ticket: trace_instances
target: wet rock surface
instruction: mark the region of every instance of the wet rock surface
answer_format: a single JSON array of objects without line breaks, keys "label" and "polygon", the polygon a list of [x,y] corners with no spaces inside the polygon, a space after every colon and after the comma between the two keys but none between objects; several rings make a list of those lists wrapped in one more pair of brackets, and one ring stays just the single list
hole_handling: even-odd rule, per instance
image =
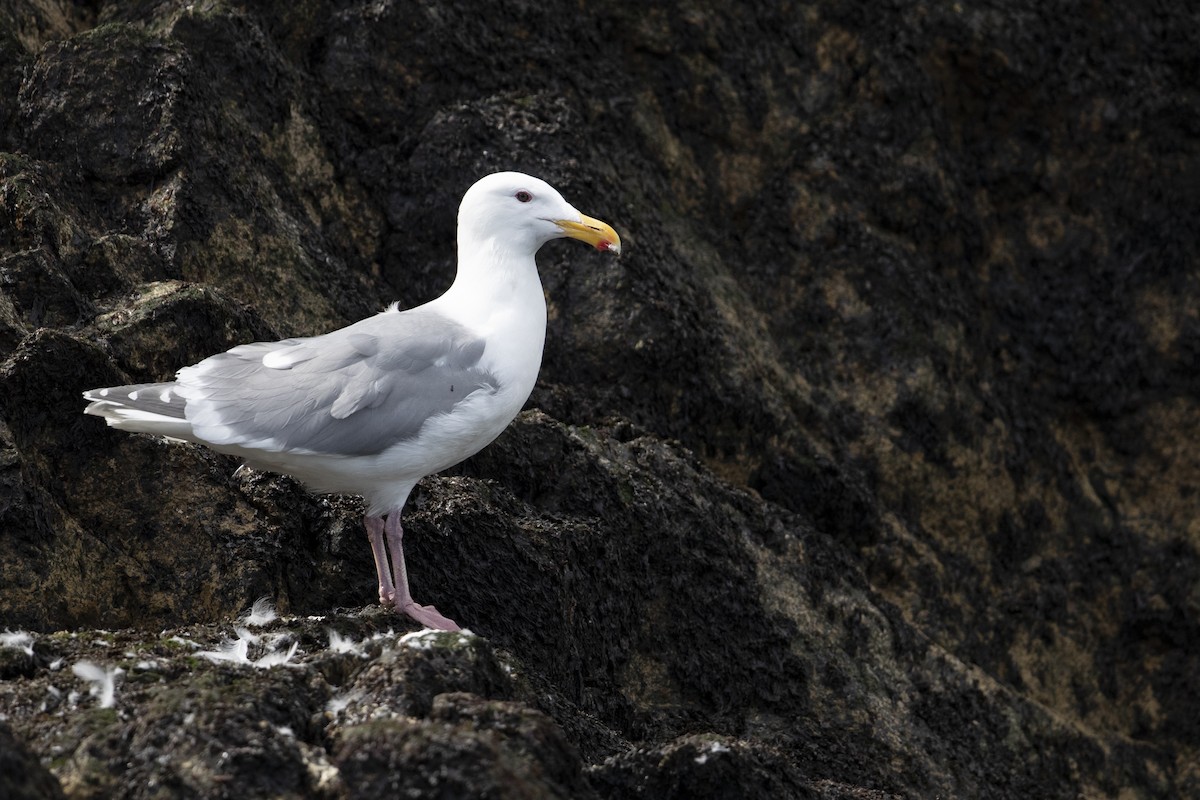
[{"label": "wet rock surface", "polygon": [[[18,797],[591,797],[1200,797],[1200,386],[1200,39],[1198,15],[1184,2],[1116,9],[1084,4],[608,4],[442,3],[59,3],[0,1],[0,625],[0,793]],[[372,606],[373,570],[356,498],[314,498],[288,477],[235,472],[237,462],[205,450],[112,431],[82,413],[82,389],[155,379],[237,343],[322,332],[398,302],[416,306],[450,285],[457,200],[479,175],[514,168],[545,177],[582,210],[615,224],[627,247],[619,262],[558,242],[539,255],[551,316],[541,379],[526,411],[493,446],[452,472],[425,480],[408,504],[406,542],[415,593],[475,632],[431,636]],[[282,616],[253,626],[244,612],[265,595]]]}]

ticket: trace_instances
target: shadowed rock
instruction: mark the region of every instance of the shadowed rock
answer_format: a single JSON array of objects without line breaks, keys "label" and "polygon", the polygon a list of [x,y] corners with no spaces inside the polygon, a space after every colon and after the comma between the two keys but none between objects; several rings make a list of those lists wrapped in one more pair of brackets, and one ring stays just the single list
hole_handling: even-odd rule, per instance
[{"label": "shadowed rock", "polygon": [[[165,796],[347,796],[391,790],[433,797],[441,775],[456,792],[504,797],[1179,797],[1200,796],[1200,532],[1197,528],[1200,345],[1198,33],[1190,7],[996,4],[583,4],[566,13],[550,4],[102,3],[0,2],[0,549],[0,624],[36,634],[0,648],[0,708],[17,742],[49,770],[27,767],[26,796],[133,797],[153,785]],[[493,446],[450,474],[426,480],[409,501],[409,565],[415,590],[479,635],[411,645],[403,621],[363,607],[375,585],[354,498],[311,498],[291,479],[251,472],[209,451],[110,432],[81,414],[83,388],[168,379],[176,369],[241,342],[324,332],[398,301],[407,308],[442,293],[453,276],[454,208],[476,177],[503,168],[539,174],[619,229],[627,251],[619,263],[553,244],[540,257],[550,319],[542,376],[527,410]],[[236,634],[227,622],[264,595],[285,615],[249,653],[297,652],[270,670],[195,655]],[[115,673],[111,708],[70,667],[83,660]],[[368,645],[339,652],[325,627]]]}]

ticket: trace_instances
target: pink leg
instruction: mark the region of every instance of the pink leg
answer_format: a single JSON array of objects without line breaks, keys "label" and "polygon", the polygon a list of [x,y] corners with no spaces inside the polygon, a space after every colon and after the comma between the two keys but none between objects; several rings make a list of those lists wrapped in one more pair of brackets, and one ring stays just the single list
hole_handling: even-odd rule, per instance
[{"label": "pink leg", "polygon": [[421,606],[415,603],[410,592],[402,545],[403,530],[400,519],[400,509],[393,509],[387,516],[385,526],[388,548],[391,554],[394,578],[395,594],[395,606],[398,612],[406,614],[427,627],[440,630],[457,631],[461,628],[453,621],[441,615],[434,606]]},{"label": "pink leg", "polygon": [[382,517],[367,516],[364,521],[370,542],[378,575],[380,604],[387,606],[392,605],[395,599],[395,592],[392,580],[390,567],[383,539],[385,523]]}]

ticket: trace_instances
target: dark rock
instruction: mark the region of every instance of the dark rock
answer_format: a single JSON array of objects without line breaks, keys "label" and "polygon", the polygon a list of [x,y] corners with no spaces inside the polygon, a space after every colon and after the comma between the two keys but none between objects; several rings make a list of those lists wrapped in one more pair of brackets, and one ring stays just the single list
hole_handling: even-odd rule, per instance
[{"label": "dark rock", "polygon": [[41,159],[72,164],[79,177],[111,181],[147,182],[162,177],[180,163],[186,136],[177,123],[189,116],[181,104],[181,96],[187,81],[187,59],[179,43],[154,37],[133,26],[105,26],[46,46],[39,52],[22,85],[19,97],[18,123],[24,132],[22,149]]},{"label": "dark rock", "polygon": [[14,800],[52,800],[65,797],[58,781],[19,740],[15,738],[8,726],[0,721],[0,796]]},{"label": "dark rock", "polygon": [[[614,798],[721,798],[766,797],[784,799],[852,797],[856,795],[837,791],[836,785],[811,786],[802,780],[779,754],[723,736],[694,734],[667,743],[652,750],[639,749],[610,759],[591,773],[591,777],[603,787],[602,796]],[[885,798],[891,795],[870,791],[861,796]]]},{"label": "dark rock", "polygon": [[[687,4],[387,3],[0,3],[0,622],[36,634],[33,645],[0,648],[0,712],[13,728],[13,759],[32,751],[70,796],[350,796],[384,793],[550,797],[1200,797],[1200,543],[1197,539],[1200,253],[1200,28],[1187,2],[1123,8],[1091,4]],[[501,168],[543,175],[583,210],[616,224],[627,250],[618,262],[557,242],[540,255],[551,317],[541,379],[526,413],[484,454],[417,489],[405,517],[414,591],[485,637],[424,642],[386,633],[403,622],[380,611],[346,612],[372,599],[373,571],[356,499],[310,497],[290,478],[233,472],[237,463],[204,450],[111,431],[82,414],[82,389],[156,378],[239,342],[327,331],[398,300],[407,307],[439,295],[452,280],[455,206],[476,177]],[[229,636],[217,625],[262,595],[291,615],[250,648],[255,658],[298,645],[289,666],[212,665],[181,641]],[[121,672],[109,708],[69,668],[82,661]],[[331,650],[326,625],[357,644]]]},{"label": "dark rock", "polygon": [[427,718],[398,718],[345,728],[339,733],[334,755],[349,796],[485,797],[508,798],[595,798],[584,779],[578,755],[551,719],[520,704],[482,699],[467,693],[439,694]]}]

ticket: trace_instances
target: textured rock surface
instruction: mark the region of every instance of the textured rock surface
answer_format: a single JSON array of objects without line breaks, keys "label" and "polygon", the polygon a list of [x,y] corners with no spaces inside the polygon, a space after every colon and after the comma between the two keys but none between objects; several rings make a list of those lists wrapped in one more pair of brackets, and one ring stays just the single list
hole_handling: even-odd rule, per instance
[{"label": "textured rock surface", "polygon": [[[481,4],[160,2],[68,4],[47,0],[0,0],[0,626],[39,632],[0,649],[0,748],[19,797],[196,796],[795,797],[1200,797],[1200,233],[1200,14],[1184,1],[1118,9],[1083,3],[682,3]],[[236,463],[203,450],[109,431],[80,413],[83,388],[169,377],[176,368],[246,340],[318,333],[399,301],[408,307],[438,295],[451,280],[456,202],[479,174],[508,167],[543,175],[583,210],[614,223],[628,246],[620,262],[556,243],[540,255],[551,321],[541,380],[527,411],[494,446],[451,474],[426,480],[409,504],[410,566],[417,594],[468,625],[479,637],[402,641],[403,621],[361,607],[373,593],[373,571],[354,498],[313,498],[286,477],[233,474]],[[288,665],[263,669],[202,658],[257,596],[273,597],[283,613],[251,655],[297,648]],[[71,668],[83,660],[117,675],[111,708]],[[326,628],[364,643],[360,652],[336,652]]]}]

